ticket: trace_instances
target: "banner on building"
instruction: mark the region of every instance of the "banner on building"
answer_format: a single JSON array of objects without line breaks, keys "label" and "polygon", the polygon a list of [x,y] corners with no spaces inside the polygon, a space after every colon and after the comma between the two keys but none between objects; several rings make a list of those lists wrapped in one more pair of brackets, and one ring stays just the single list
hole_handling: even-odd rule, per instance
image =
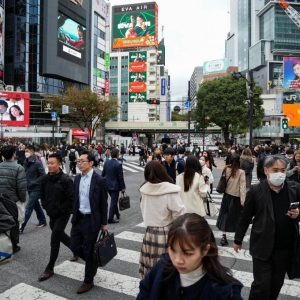
[{"label": "banner on building", "polygon": [[146,102],[147,100],[147,93],[145,92],[136,93],[134,92],[129,92],[129,102],[132,103],[139,103]]},{"label": "banner on building", "polygon": [[123,48],[132,48],[141,47],[158,46],[158,6],[154,1],[149,3],[143,3],[120,5],[112,7],[112,49]]},{"label": "banner on building", "polygon": [[3,112],[2,117],[2,124],[9,126],[29,126],[29,113],[30,95],[29,93],[15,92],[0,92],[0,108]]},{"label": "banner on building", "polygon": [[144,102],[148,99],[145,99],[145,101],[141,101],[141,97],[137,97],[137,93],[143,93],[147,91],[147,52],[145,51],[137,51],[133,52],[129,52],[129,93],[133,93],[132,98],[130,96],[130,102]]},{"label": "banner on building", "polygon": [[4,1],[0,1],[0,80],[4,81],[4,40],[5,26],[4,22],[5,18]]},{"label": "banner on building", "polygon": [[221,59],[213,60],[209,61],[205,61],[203,64],[203,74],[219,73],[226,72],[227,68],[227,59],[225,58]]},{"label": "banner on building", "polygon": [[158,46],[158,50],[156,52],[157,60],[157,64],[160,65],[165,65],[165,45],[163,44],[159,44]]},{"label": "banner on building", "polygon": [[288,120],[288,125],[289,127],[294,126],[300,126],[300,104],[283,104],[283,113]]},{"label": "banner on building", "polygon": [[300,88],[300,57],[284,57],[283,60],[283,76],[284,88],[287,88],[296,89]]},{"label": "banner on building", "polygon": [[105,95],[108,95],[109,93],[109,72],[105,72]]}]

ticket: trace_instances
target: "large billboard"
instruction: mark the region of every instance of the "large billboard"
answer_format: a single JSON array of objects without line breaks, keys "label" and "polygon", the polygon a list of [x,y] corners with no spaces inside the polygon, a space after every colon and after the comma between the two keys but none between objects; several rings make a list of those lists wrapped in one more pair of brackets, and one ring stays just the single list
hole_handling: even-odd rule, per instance
[{"label": "large billboard", "polygon": [[220,73],[225,72],[227,69],[227,59],[225,58],[221,59],[220,59],[209,61],[205,61],[203,64],[203,74]]},{"label": "large billboard", "polygon": [[160,65],[165,65],[165,45],[163,44],[159,44],[158,47],[158,49],[156,53],[157,59],[157,64]]},{"label": "large billboard", "polygon": [[71,61],[80,65],[85,66],[86,48],[86,28],[64,14],[58,11],[58,48],[57,46],[58,52],[58,56]]},{"label": "large billboard", "polygon": [[154,1],[149,3],[142,3],[126,5],[112,6],[112,49],[144,47],[158,46],[158,6]]},{"label": "large billboard", "polygon": [[146,72],[147,70],[147,52],[145,51],[142,51],[138,52],[130,52],[129,55],[129,72]]},{"label": "large billboard", "polygon": [[300,104],[300,91],[285,91],[284,93],[283,91],[282,103],[285,104],[296,104],[294,103]]},{"label": "large billboard", "polygon": [[3,82],[4,76],[4,32],[5,34],[4,26],[5,26],[4,22],[5,18],[4,5],[4,1],[0,1],[0,80],[2,80]]},{"label": "large billboard", "polygon": [[2,124],[9,126],[29,126],[29,111],[30,95],[29,93],[11,92],[0,92],[0,109],[2,109]]},{"label": "large billboard", "polygon": [[133,92],[129,92],[129,102],[132,103],[136,103],[147,102],[147,93],[145,92],[141,92],[137,93]]},{"label": "large billboard", "polygon": [[146,102],[147,98],[142,96],[147,90],[147,51],[136,51],[129,53],[129,102]]},{"label": "large billboard", "polygon": [[283,60],[283,64],[284,70],[283,74],[284,78],[284,88],[291,88],[295,89],[300,88],[300,57],[284,57]]},{"label": "large billboard", "polygon": [[284,116],[288,119],[288,125],[289,127],[294,126],[300,126],[300,104],[283,104],[283,112]]}]

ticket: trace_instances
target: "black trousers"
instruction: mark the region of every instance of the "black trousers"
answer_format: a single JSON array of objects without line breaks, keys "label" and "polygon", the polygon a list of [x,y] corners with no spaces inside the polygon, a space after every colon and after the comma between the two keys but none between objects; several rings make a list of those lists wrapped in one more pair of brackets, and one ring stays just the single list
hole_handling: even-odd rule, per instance
[{"label": "black trousers", "polygon": [[281,289],[284,282],[285,275],[289,266],[291,262],[292,251],[289,249],[280,250],[278,249],[274,249],[271,254],[269,258],[265,261],[257,259],[253,257],[253,270],[254,280],[252,284],[250,293],[249,300],[276,300],[279,294]]},{"label": "black trousers", "polygon": [[66,247],[70,248],[70,237],[64,232],[67,225],[70,217],[70,213],[68,213],[58,218],[51,218],[50,216],[50,222],[49,222],[51,230],[52,230],[50,246],[51,246],[50,259],[48,264],[45,270],[49,270],[53,271],[55,263],[57,259],[59,252],[60,247],[60,243],[63,243]]},{"label": "black trousers", "polygon": [[86,262],[84,282],[89,283],[93,282],[94,274],[94,265],[93,254],[94,246],[98,237],[99,231],[93,232],[91,228],[91,218],[89,217],[83,218],[81,217],[76,224],[72,226],[71,233],[71,249],[74,254],[78,256]]},{"label": "black trousers", "polygon": [[10,230],[10,236],[13,247],[14,250],[18,245],[17,245],[19,242],[19,222],[17,222],[15,226]]},{"label": "black trousers", "polygon": [[74,162],[70,162],[70,170],[71,170],[73,175],[76,175],[76,169],[77,163],[75,160]]},{"label": "black trousers", "polygon": [[111,220],[115,217],[113,216],[116,215],[118,217],[120,214],[118,207],[119,191],[109,190],[109,194],[111,197],[111,202],[109,211],[109,215],[108,219]]}]

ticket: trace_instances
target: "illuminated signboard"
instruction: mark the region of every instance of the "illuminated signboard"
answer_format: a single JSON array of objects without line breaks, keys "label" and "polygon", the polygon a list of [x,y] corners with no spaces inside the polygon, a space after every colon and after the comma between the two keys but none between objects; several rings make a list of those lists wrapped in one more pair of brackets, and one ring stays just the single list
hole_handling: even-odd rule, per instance
[{"label": "illuminated signboard", "polygon": [[300,104],[283,104],[283,113],[288,120],[288,125],[289,127],[294,126],[300,126]]},{"label": "illuminated signboard", "polygon": [[300,87],[300,57],[284,57],[283,60],[283,65],[284,71],[283,69],[284,84],[284,88],[299,89]]},{"label": "illuminated signboard", "polygon": [[142,3],[127,5],[112,6],[112,12],[113,16],[112,23],[112,48],[116,49],[123,48],[128,48],[145,47],[154,46],[158,47],[158,6],[154,1],[149,3]]}]

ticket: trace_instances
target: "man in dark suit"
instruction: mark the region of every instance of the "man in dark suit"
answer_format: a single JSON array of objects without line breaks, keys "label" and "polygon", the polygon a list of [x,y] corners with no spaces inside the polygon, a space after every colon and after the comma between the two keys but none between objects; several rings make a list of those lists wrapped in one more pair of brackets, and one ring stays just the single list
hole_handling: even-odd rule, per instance
[{"label": "man in dark suit", "polygon": [[74,254],[86,261],[84,282],[77,291],[78,295],[88,291],[94,286],[93,281],[93,277],[96,275],[97,269],[94,265],[93,258],[93,251],[95,243],[99,234],[100,229],[106,232],[107,228],[107,197],[108,199],[106,180],[103,178],[93,170],[94,160],[94,155],[88,151],[83,151],[78,162],[81,173],[76,176],[74,182],[74,199],[71,235],[71,243],[70,247]]},{"label": "man in dark suit", "polygon": [[269,156],[265,158],[264,169],[267,179],[262,181],[258,184],[251,186],[249,192],[247,193],[245,205],[238,224],[233,245],[236,252],[241,248],[243,239],[251,221],[253,218],[253,223],[250,238],[250,253],[253,258],[253,272],[254,280],[252,284],[249,298],[250,300],[265,299],[277,299],[284,281],[285,275],[291,266],[291,260],[296,240],[295,236],[299,237],[299,208],[291,209],[290,204],[294,202],[298,202],[300,198],[300,185],[295,182],[285,180],[286,176],[287,160],[280,155]]},{"label": "man in dark suit", "polygon": [[[118,161],[119,157],[119,149],[115,149],[111,151],[111,155],[112,159],[105,162],[104,167],[102,172],[102,176],[106,178],[107,185],[108,187],[108,191],[111,197],[111,203],[109,211],[108,223],[119,223],[120,215],[118,207],[118,200],[120,191],[125,192],[125,184],[123,175],[123,171],[122,164]],[[116,214],[117,220],[113,219]]]}]

